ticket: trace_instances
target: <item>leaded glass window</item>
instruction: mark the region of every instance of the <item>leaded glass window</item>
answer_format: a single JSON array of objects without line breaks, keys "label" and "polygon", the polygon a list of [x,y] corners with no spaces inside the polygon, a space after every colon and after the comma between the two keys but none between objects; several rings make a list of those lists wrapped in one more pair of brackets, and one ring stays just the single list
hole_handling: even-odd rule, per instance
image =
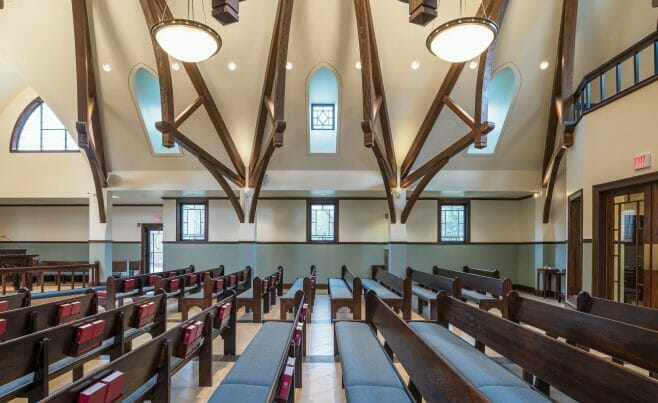
[{"label": "leaded glass window", "polygon": [[179,241],[207,241],[207,203],[179,203]]},{"label": "leaded glass window", "polygon": [[312,114],[312,123],[311,130],[335,130],[335,104],[312,104],[311,108]]},{"label": "leaded glass window", "polygon": [[337,222],[337,206],[335,201],[329,202],[309,202],[309,242],[336,242],[337,240],[336,234]]},{"label": "leaded glass window", "polygon": [[19,118],[13,133],[11,144],[11,151],[16,152],[56,152],[79,151],[78,145],[52,110],[39,98],[30,103],[26,108]]},{"label": "leaded glass window", "polygon": [[467,224],[468,226],[467,213],[468,205],[463,203],[440,203],[440,242],[464,243],[467,242],[468,232]]}]

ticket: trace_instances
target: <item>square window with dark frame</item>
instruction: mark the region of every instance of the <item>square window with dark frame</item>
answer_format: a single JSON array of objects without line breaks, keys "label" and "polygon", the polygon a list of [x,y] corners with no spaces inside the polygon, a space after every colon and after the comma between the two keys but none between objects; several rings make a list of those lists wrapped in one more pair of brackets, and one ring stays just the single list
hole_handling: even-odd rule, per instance
[{"label": "square window with dark frame", "polygon": [[310,201],[308,205],[308,242],[328,243],[337,242],[336,230],[337,228],[337,203],[334,201],[326,201],[318,202]]},{"label": "square window with dark frame", "polygon": [[468,204],[464,203],[439,203],[439,242],[454,243],[467,243],[469,238],[468,229]]},{"label": "square window with dark frame", "polygon": [[311,130],[335,130],[335,104],[312,104],[311,107]]},{"label": "square window with dark frame", "polygon": [[180,202],[178,206],[179,228],[179,241],[207,241],[207,203]]}]

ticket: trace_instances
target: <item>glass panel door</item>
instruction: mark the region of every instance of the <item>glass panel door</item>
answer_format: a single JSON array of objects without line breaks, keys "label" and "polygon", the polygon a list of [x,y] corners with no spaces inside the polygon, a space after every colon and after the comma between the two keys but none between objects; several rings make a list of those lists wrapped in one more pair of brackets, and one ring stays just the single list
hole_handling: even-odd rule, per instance
[{"label": "glass panel door", "polygon": [[644,254],[645,249],[644,236],[645,195],[644,191],[637,192],[616,193],[614,197],[612,245],[613,271],[612,282],[613,300],[630,304],[643,305],[644,296],[643,267],[645,263]]},{"label": "glass panel door", "polygon": [[163,271],[163,229],[149,229],[148,232],[147,259],[148,263],[148,271],[152,273],[161,272]]}]

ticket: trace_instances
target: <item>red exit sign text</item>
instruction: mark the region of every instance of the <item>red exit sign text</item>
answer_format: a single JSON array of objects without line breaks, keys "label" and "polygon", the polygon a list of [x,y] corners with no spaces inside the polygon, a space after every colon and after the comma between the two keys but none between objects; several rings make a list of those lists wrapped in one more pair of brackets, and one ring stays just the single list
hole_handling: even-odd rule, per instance
[{"label": "red exit sign text", "polygon": [[651,166],[651,153],[645,153],[638,155],[634,156],[633,163],[635,171],[636,170],[638,170],[648,168]]}]

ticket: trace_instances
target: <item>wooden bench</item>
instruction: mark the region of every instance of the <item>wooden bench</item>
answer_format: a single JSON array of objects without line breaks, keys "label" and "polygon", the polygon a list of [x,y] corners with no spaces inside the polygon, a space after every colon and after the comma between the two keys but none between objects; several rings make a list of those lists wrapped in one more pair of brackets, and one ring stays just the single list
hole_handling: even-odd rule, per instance
[{"label": "wooden bench", "polygon": [[[437,322],[413,321],[408,323],[429,345],[489,399],[499,401],[518,401],[541,400],[533,390],[532,399],[525,392],[519,396],[518,392],[531,387],[526,383],[510,383],[515,380],[521,380],[474,348],[468,343],[449,330],[450,325],[473,337],[481,340],[493,350],[547,382],[571,398],[580,401],[654,401],[658,390],[658,382],[646,376],[630,371],[585,351],[508,320],[489,313],[449,296],[447,292],[441,290],[437,297]],[[506,391],[496,384],[512,388]]]},{"label": "wooden bench", "polygon": [[275,272],[262,279],[258,277],[254,277],[253,284],[250,288],[239,294],[236,300],[237,305],[237,309],[244,307],[248,313],[250,310],[253,314],[252,322],[256,323],[262,323],[262,313],[269,313],[271,305],[276,302],[276,296],[277,282],[279,278],[283,278],[283,270],[280,266]]},{"label": "wooden bench", "polygon": [[354,320],[361,320],[361,305],[362,291],[361,280],[352,273],[346,266],[341,266],[341,278],[328,278],[328,289],[331,306],[331,319],[336,319],[337,311],[341,308],[346,307],[350,309]]},{"label": "wooden bench", "polygon": [[234,274],[224,276],[214,277],[210,277],[211,273],[204,276],[203,284],[200,291],[194,294],[189,294],[183,297],[181,307],[182,319],[183,321],[188,320],[189,310],[194,307],[199,307],[202,311],[213,305],[213,301],[228,290],[233,288],[229,287],[229,277]]},{"label": "wooden bench", "polygon": [[4,342],[55,326],[97,314],[98,312],[98,303],[96,294],[93,289],[89,289],[84,295],[37,305],[20,308],[4,312],[0,312],[0,341]]},{"label": "wooden bench", "polygon": [[31,305],[31,295],[30,291],[26,288],[20,288],[17,293],[1,295],[0,298],[0,312],[26,307]]},{"label": "wooden bench", "polygon": [[237,283],[237,289],[238,293],[247,289],[251,287],[252,283],[252,279],[253,271],[250,266],[246,266],[244,270],[239,273]]},{"label": "wooden bench", "polygon": [[19,397],[25,397],[32,401],[41,400],[49,394],[49,381],[72,370],[74,380],[83,377],[83,364],[104,354],[109,354],[111,359],[117,358],[130,349],[132,340],[142,334],[149,333],[153,336],[164,332],[166,327],[165,302],[159,290],[158,295],[148,298],[143,298],[139,303],[131,304],[65,324],[37,332],[0,344],[0,354],[3,358],[0,362],[0,402]]},{"label": "wooden bench", "polygon": [[464,273],[468,273],[482,276],[495,278],[498,279],[500,278],[500,274],[499,270],[494,269],[488,270],[490,269],[484,269],[474,268],[467,266],[463,266],[462,270]]},{"label": "wooden bench", "polygon": [[411,279],[412,283],[411,290],[413,295],[416,295],[418,299],[418,314],[422,316],[424,306],[430,305],[430,318],[436,321],[436,296],[439,290],[446,290],[452,296],[461,300],[461,281],[459,277],[452,278],[434,275],[408,267],[406,270],[406,276]]},{"label": "wooden bench", "polygon": [[407,278],[403,279],[385,270],[373,266],[372,271],[372,278],[368,279],[361,279],[361,284],[364,292],[371,290],[375,291],[381,299],[394,309],[398,313],[402,312],[403,319],[407,320],[411,320],[411,279]]},{"label": "wooden bench", "polygon": [[[658,372],[658,331],[642,328],[625,323],[586,313],[572,310],[521,297],[517,292],[512,291],[508,296],[504,313],[504,317],[516,323],[523,323],[544,331],[549,336],[555,338],[564,338],[569,344],[593,349],[633,364],[653,372]],[[545,393],[549,394],[549,385],[537,378],[534,385]],[[527,381],[531,381],[533,377],[529,374],[523,374]]]},{"label": "wooden bench", "polygon": [[[658,331],[658,310],[650,308],[617,302],[592,296],[586,292],[580,292],[576,301],[576,309],[579,311],[621,322],[631,325],[655,331]],[[658,378],[658,371],[652,370],[649,375],[654,378]],[[623,361],[613,356],[613,361],[623,366]]]},{"label": "wooden bench", "polygon": [[508,292],[512,291],[512,282],[510,278],[500,279],[474,274],[459,272],[433,266],[433,274],[445,277],[454,278],[459,277],[461,281],[462,290],[461,294],[462,300],[470,300],[478,304],[481,309],[486,310],[496,308],[502,311],[504,304],[504,299]]},{"label": "wooden bench", "polygon": [[[288,312],[292,312],[293,308],[295,305],[295,296],[298,291],[303,291],[305,296],[308,295],[312,295],[312,283],[310,277],[299,277],[295,281],[284,295],[280,299],[280,320],[286,320]],[[308,321],[311,322],[312,304],[311,300],[307,300],[307,302],[309,309]]]},{"label": "wooden bench", "polygon": [[[99,386],[99,382],[108,384],[105,394],[114,391],[106,401],[140,401],[167,402],[171,401],[171,378],[190,362],[198,358],[198,386],[207,387],[212,385],[213,338],[221,335],[224,340],[224,355],[235,355],[236,340],[234,292],[213,306],[130,352],[92,372],[87,376],[65,386],[46,398],[42,402],[63,403],[81,401],[83,395],[93,394]],[[123,378],[118,385],[106,382],[117,377]]]},{"label": "wooden bench", "polygon": [[295,388],[302,388],[302,364],[306,333],[306,320],[310,314],[310,309],[305,301],[303,291],[297,290],[294,297],[295,314],[292,321],[266,321],[254,337],[240,357],[210,397],[208,402],[215,403],[224,403],[247,402],[251,403],[272,402],[294,402]]}]

